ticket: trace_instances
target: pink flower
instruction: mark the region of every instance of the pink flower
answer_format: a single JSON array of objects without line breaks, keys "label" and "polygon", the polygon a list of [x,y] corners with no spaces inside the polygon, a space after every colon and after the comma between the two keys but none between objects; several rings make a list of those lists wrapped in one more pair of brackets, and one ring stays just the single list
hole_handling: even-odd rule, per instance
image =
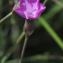
[{"label": "pink flower", "polygon": [[43,4],[38,1],[40,0],[19,0],[19,4],[14,11],[21,16],[27,19],[37,19],[41,14],[42,13],[43,13],[46,8]]}]

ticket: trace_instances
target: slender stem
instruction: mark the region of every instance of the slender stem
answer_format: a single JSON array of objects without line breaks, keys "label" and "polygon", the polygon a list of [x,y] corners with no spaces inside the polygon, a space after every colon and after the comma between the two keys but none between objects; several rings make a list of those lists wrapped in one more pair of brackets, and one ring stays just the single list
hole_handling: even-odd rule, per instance
[{"label": "slender stem", "polygon": [[21,40],[22,40],[25,35],[25,34],[24,30],[18,38],[16,42],[16,44],[19,44]]},{"label": "slender stem", "polygon": [[26,19],[25,18],[24,28],[23,29],[25,33],[25,38],[22,50],[21,55],[21,60],[20,58],[19,63],[22,63],[22,61],[24,54],[27,42],[28,36],[27,31],[26,33],[26,29],[28,24],[26,23],[28,23]]},{"label": "slender stem", "polygon": [[43,4],[45,5],[48,0],[44,0]]},{"label": "slender stem", "polygon": [[19,2],[16,4],[15,5],[10,13],[9,13],[4,17],[0,20],[0,24],[1,23],[13,14],[14,10],[16,9],[19,4]]},{"label": "slender stem", "polygon": [[39,22],[46,30],[51,36],[60,47],[63,51],[63,41],[54,30],[53,28],[52,30],[52,28],[47,22],[44,18],[39,18]]},{"label": "slender stem", "polygon": [[5,20],[12,15],[12,12],[11,12],[8,14],[0,20],[0,24],[1,23]]},{"label": "slender stem", "polygon": [[20,58],[19,63],[22,63],[22,61],[24,54],[27,42],[28,37],[26,35],[25,38],[24,43],[21,54],[21,60]]}]

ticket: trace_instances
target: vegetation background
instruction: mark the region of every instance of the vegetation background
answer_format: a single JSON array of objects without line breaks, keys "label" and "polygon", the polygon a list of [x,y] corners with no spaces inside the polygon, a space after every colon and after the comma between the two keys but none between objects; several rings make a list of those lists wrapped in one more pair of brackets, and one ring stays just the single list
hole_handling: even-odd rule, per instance
[{"label": "vegetation background", "polygon": [[[51,62],[49,63],[63,63],[63,0],[47,0],[46,4],[45,2],[46,7],[46,11],[44,12],[40,18],[35,21],[31,21],[34,23],[32,25],[38,26],[35,30],[34,32],[29,38],[27,42],[27,44],[23,60],[23,63],[47,63]],[[9,56],[7,55],[8,53],[9,48],[13,46],[14,46],[15,42],[16,44],[17,39],[20,35],[23,29],[23,27],[25,19],[24,19],[18,15],[14,12],[13,15],[8,18],[1,23],[0,24],[0,61],[4,60],[2,61],[6,60],[6,62],[1,62],[4,63],[18,63],[18,59],[20,58],[20,54],[22,49],[24,39],[22,39],[22,40],[14,52]],[[15,0],[0,0],[0,19],[4,17],[10,12],[11,12],[12,9],[14,5],[14,3],[18,2]],[[41,0],[41,2],[44,2],[44,0]],[[10,53],[12,51],[11,49]]]}]

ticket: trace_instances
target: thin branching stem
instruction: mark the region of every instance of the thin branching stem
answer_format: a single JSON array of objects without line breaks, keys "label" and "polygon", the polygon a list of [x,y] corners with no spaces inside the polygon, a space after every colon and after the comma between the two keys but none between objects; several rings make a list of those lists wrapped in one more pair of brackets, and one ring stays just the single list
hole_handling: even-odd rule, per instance
[{"label": "thin branching stem", "polygon": [[23,29],[25,33],[25,38],[22,50],[20,60],[19,58],[19,63],[22,63],[22,61],[24,54],[26,48],[28,37],[28,33],[26,31],[27,23],[28,23],[26,19],[25,20],[25,21]]}]

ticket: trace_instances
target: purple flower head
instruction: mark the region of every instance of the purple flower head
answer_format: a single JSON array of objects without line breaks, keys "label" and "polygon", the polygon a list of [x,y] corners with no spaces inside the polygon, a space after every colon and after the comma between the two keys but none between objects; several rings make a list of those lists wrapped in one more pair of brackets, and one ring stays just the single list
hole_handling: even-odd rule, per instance
[{"label": "purple flower head", "polygon": [[27,19],[37,19],[41,14],[42,13],[43,13],[46,8],[43,4],[38,1],[40,0],[19,0],[19,4],[14,11],[21,16]]}]

